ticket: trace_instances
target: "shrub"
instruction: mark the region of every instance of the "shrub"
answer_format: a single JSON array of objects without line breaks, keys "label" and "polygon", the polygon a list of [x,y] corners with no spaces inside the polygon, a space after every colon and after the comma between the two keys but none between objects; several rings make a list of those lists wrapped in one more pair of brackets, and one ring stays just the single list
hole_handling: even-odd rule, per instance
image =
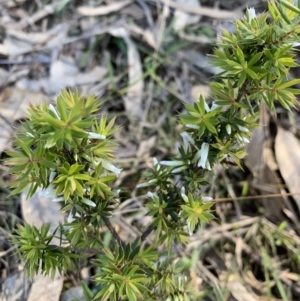
[{"label": "shrub", "polygon": [[[7,151],[10,158],[5,161],[15,179],[11,184],[13,194],[18,194],[28,187],[28,198],[40,188],[43,195],[51,197],[62,204],[61,210],[68,213],[68,219],[53,232],[49,232],[49,224],[39,229],[28,224],[19,226],[15,240],[23,257],[28,274],[32,276],[39,272],[53,276],[57,268],[61,272],[77,266],[77,261],[88,252],[99,255],[95,263],[99,270],[93,279],[100,289],[94,295],[85,287],[86,294],[94,300],[188,300],[192,294],[187,278],[184,274],[182,262],[172,265],[172,244],[186,243],[200,222],[208,223],[214,217],[210,210],[214,203],[211,198],[201,194],[201,187],[208,184],[215,165],[220,164],[227,168],[233,165],[241,166],[241,161],[245,154],[245,145],[249,140],[258,115],[261,102],[265,102],[271,111],[275,112],[275,103],[279,102],[288,111],[297,104],[296,96],[300,90],[293,88],[300,80],[288,78],[290,67],[297,67],[294,50],[300,29],[300,5],[294,6],[291,1],[269,1],[269,12],[256,16],[253,7],[247,10],[245,18],[235,22],[236,34],[231,34],[225,30],[211,57],[213,65],[223,69],[210,84],[213,95],[213,102],[209,104],[202,96],[193,104],[185,104],[186,113],[180,115],[179,122],[184,129],[178,155],[170,160],[158,162],[155,158],[146,180],[137,188],[149,188],[146,214],[152,218],[148,227],[136,241],[129,243],[122,241],[110,221],[111,213],[118,205],[118,188],[114,187],[114,182],[121,170],[114,165],[114,150],[116,143],[112,136],[118,129],[114,124],[114,119],[108,120],[106,116],[98,117],[102,102],[94,96],[84,98],[76,92],[64,91],[58,96],[56,105],[36,105],[29,108],[27,121],[23,122],[23,128],[15,138],[15,151]],[[112,234],[114,241],[109,247],[104,244],[99,230],[105,226]],[[61,236],[61,245],[57,246],[50,243],[55,234]],[[161,246],[166,246],[166,252],[161,252]],[[145,243],[151,232],[153,237]]]}]

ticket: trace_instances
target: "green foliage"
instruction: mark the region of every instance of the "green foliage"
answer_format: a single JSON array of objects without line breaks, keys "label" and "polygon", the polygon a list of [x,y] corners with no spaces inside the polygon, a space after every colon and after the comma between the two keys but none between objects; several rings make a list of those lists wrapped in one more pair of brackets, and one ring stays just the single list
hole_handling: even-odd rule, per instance
[{"label": "green foliage", "polygon": [[55,245],[51,243],[55,235],[55,231],[49,235],[50,224],[44,225],[39,229],[26,223],[24,227],[20,225],[17,231],[16,229],[17,235],[14,239],[14,243],[20,246],[19,252],[24,253],[25,268],[27,269],[28,275],[32,277],[40,271],[46,275],[50,275],[54,278],[57,269],[61,273],[68,268],[71,268],[73,259],[78,258],[75,254],[72,254],[69,247],[59,248]]},{"label": "green foliage", "polygon": [[[9,151],[6,163],[15,179],[11,184],[13,194],[17,194],[29,187],[28,198],[41,188],[40,194],[51,197],[62,203],[62,211],[70,213],[67,221],[52,233],[47,225],[40,229],[26,224],[18,229],[15,241],[23,255],[28,273],[31,277],[38,272],[54,276],[56,268],[61,272],[76,265],[76,259],[83,257],[85,252],[91,252],[99,257],[94,264],[99,268],[94,280],[99,289],[94,295],[86,286],[84,290],[87,300],[189,300],[193,295],[181,265],[173,263],[171,254],[173,243],[185,243],[201,222],[207,223],[214,217],[209,211],[213,204],[210,198],[202,195],[201,187],[208,184],[214,165],[220,164],[227,168],[231,165],[241,166],[241,160],[245,155],[245,145],[249,140],[259,112],[259,105],[263,100],[274,113],[276,101],[288,110],[296,105],[296,96],[300,91],[292,86],[300,83],[300,79],[288,79],[290,68],[296,67],[294,47],[299,35],[300,8],[286,1],[269,1],[270,20],[267,14],[255,15],[254,9],[248,9],[245,18],[235,22],[236,34],[225,31],[212,56],[213,65],[223,69],[210,84],[213,95],[213,103],[208,103],[203,96],[193,105],[185,104],[186,113],[180,115],[180,122],[184,129],[181,134],[183,142],[176,157],[158,163],[154,157],[154,165],[147,176],[147,180],[136,188],[151,188],[154,192],[148,192],[147,213],[152,219],[148,229],[132,244],[124,244],[110,223],[111,213],[118,204],[118,190],[114,189],[114,182],[121,170],[113,165],[115,141],[110,136],[118,129],[114,125],[114,119],[108,121],[106,116],[96,116],[103,103],[93,96],[85,98],[76,93],[63,91],[57,99],[56,105],[38,105],[29,107],[28,120],[23,123],[23,129],[15,139],[15,151]],[[115,238],[111,245],[105,246],[99,229],[105,225]],[[51,244],[56,232],[59,236],[61,245]],[[144,242],[151,232],[155,232],[148,247]],[[157,252],[164,247],[168,253]]]}]

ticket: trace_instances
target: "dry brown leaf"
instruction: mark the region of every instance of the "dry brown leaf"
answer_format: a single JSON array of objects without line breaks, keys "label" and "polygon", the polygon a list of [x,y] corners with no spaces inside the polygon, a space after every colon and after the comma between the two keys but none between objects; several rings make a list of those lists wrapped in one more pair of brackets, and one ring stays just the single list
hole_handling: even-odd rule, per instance
[{"label": "dry brown leaf", "polygon": [[93,84],[97,82],[99,82],[106,76],[108,72],[107,68],[100,66],[95,66],[90,72],[84,73],[80,73],[75,76],[75,81],[76,85],[82,85]]},{"label": "dry brown leaf", "polygon": [[272,220],[282,220],[282,213],[283,201],[281,197],[265,198],[263,196],[265,194],[269,194],[270,192],[280,194],[279,184],[275,173],[276,167],[274,167],[274,163],[272,151],[266,144],[267,136],[266,138],[265,132],[262,126],[254,129],[251,139],[250,143],[247,145],[246,150],[248,155],[246,156],[244,161],[246,165],[252,173],[254,178],[253,184],[259,188],[262,195],[262,199],[265,208],[267,209],[268,215]]},{"label": "dry brown leaf", "polygon": [[267,163],[270,160],[266,159],[266,156],[273,156],[273,152],[271,149],[265,148],[264,153],[264,157],[267,162],[265,163],[262,164],[262,169],[260,173],[257,181],[258,187],[261,191],[263,204],[267,211],[267,215],[271,221],[281,221],[283,218],[282,212],[284,203],[282,197],[264,198],[264,194],[268,194],[271,193],[279,195],[281,191],[279,186],[280,184],[276,175],[275,171],[271,169]]},{"label": "dry brown leaf", "polygon": [[6,84],[8,80],[9,74],[5,69],[1,68],[0,69],[0,87],[2,87]]},{"label": "dry brown leaf", "polygon": [[56,26],[58,27],[54,29],[58,30],[57,34],[52,35],[52,31],[53,30],[48,31],[51,33],[51,39],[49,39],[45,45],[45,48],[49,48],[53,49],[58,48],[58,49],[62,48],[63,44],[63,43],[66,39],[68,35],[69,26],[67,23],[63,23]]},{"label": "dry brown leaf", "polygon": [[12,68],[9,73],[8,76],[6,84],[8,84],[15,83],[19,78],[23,78],[27,76],[30,72],[30,68],[27,66],[23,66],[19,68],[18,67]]},{"label": "dry brown leaf", "polygon": [[258,177],[259,173],[260,173],[262,168],[263,168],[262,154],[264,142],[266,141],[266,138],[264,130],[262,127],[258,127],[253,130],[251,139],[250,143],[246,145],[247,156],[245,157],[244,161],[246,165],[250,170],[252,173],[254,177]]},{"label": "dry brown leaf", "polygon": [[26,117],[26,114],[29,103],[35,104],[40,103],[47,101],[46,97],[42,94],[16,88],[6,87],[0,95],[0,129],[1,133],[0,138],[0,153],[4,150],[8,148],[8,143],[13,133],[13,129],[12,127],[13,121]]},{"label": "dry brown leaf", "polygon": [[[275,153],[277,162],[282,176],[284,180],[286,185],[291,193],[299,193],[300,188],[299,184],[300,180],[300,147],[298,139],[290,132],[283,129],[279,127],[275,141]],[[300,195],[296,194],[293,197],[300,211]]]},{"label": "dry brown leaf", "polygon": [[203,7],[199,7],[195,6],[185,5],[185,3],[176,3],[175,1],[167,0],[158,0],[167,6],[181,11],[184,12],[192,14],[196,14],[209,17],[216,19],[221,19],[240,18],[242,15],[242,11],[232,11],[220,10],[216,8]]},{"label": "dry brown leaf", "polygon": [[32,45],[49,43],[50,40],[54,38],[63,31],[65,32],[67,27],[68,27],[66,23],[62,23],[55,26],[49,30],[44,32],[40,32],[30,33],[19,30],[8,28],[7,33],[7,35],[10,35],[11,37],[27,43]]},{"label": "dry brown leaf", "polygon": [[14,8],[19,5],[24,3],[25,2],[27,1],[25,0],[19,0],[15,1],[7,1],[3,2],[5,1],[2,2],[3,4],[4,5],[8,8]]},{"label": "dry brown leaf", "polygon": [[[38,229],[43,225],[41,224],[49,223],[51,224],[50,228],[50,232],[54,230],[59,224],[63,222],[63,216],[60,210],[60,205],[57,203],[45,198],[37,195],[38,193],[34,194],[30,199],[26,200],[26,196],[27,192],[23,192],[21,195],[21,204],[23,217],[26,222],[35,225]],[[49,277],[45,277],[41,275],[34,277],[29,296],[27,301],[59,301],[63,283],[63,276],[56,272],[55,276],[53,280]],[[51,242],[51,244],[59,245],[60,241],[59,238],[54,238]]]},{"label": "dry brown leaf", "polygon": [[11,57],[22,55],[30,52],[33,51],[34,47],[32,45],[28,45],[28,43],[14,39],[12,39],[8,38],[10,39],[5,39],[3,43],[1,44],[0,42],[0,54]]},{"label": "dry brown leaf", "polygon": [[140,56],[132,40],[131,40],[127,31],[123,26],[119,28],[110,30],[110,34],[114,36],[123,38],[127,46],[128,59],[129,71],[129,86],[127,90],[127,96],[124,97],[125,107],[129,117],[140,119],[142,116],[142,96],[144,88],[144,83],[142,77],[143,73],[142,68]]},{"label": "dry brown leaf", "polygon": [[75,85],[75,76],[79,71],[78,67],[76,66],[74,61],[70,60],[69,62],[59,60],[54,62],[51,66],[50,71],[50,76],[49,81],[46,85],[46,90],[48,94],[57,94],[60,90],[65,88],[68,87],[74,87]]},{"label": "dry brown leaf", "polygon": [[12,29],[8,29],[6,38],[2,44],[0,44],[0,54],[2,54],[10,57],[14,57],[35,51],[43,48],[44,47],[49,48],[53,48],[62,46],[68,32],[69,26],[67,23],[62,23],[45,32],[41,33],[27,33],[20,30]]},{"label": "dry brown leaf", "polygon": [[127,15],[131,17],[135,20],[141,20],[145,18],[145,15],[143,9],[136,3],[132,3],[131,5],[127,6],[122,9],[122,14]]},{"label": "dry brown leaf", "polygon": [[15,24],[15,27],[21,29],[22,29],[30,25],[32,25],[36,22],[45,17],[54,13],[56,8],[59,4],[60,2],[58,1],[52,4],[46,5],[39,10],[35,13],[33,13],[30,17],[24,18],[21,19],[20,22]]},{"label": "dry brown leaf", "polygon": [[196,85],[192,87],[191,92],[192,101],[195,102],[199,100],[200,95],[201,95],[205,98],[208,98],[211,94],[211,90],[209,86],[207,85]]},{"label": "dry brown leaf", "polygon": [[[176,10],[174,14],[174,18],[173,27],[175,31],[179,31],[189,25],[198,23],[201,19],[201,15],[190,14],[182,11],[180,10]],[[190,6],[194,8],[200,8],[200,2],[197,0],[173,0],[178,4],[183,4],[186,6]]]},{"label": "dry brown leaf", "polygon": [[149,155],[150,150],[152,149],[155,144],[157,136],[153,136],[148,139],[140,142],[139,147],[136,154],[138,158],[143,158],[145,156]]},{"label": "dry brown leaf", "polygon": [[22,118],[25,118],[29,104],[35,104],[42,103],[48,100],[46,96],[40,93],[33,92],[28,90],[16,88],[17,87],[6,87],[0,95],[0,113],[7,118],[10,122],[15,121]]},{"label": "dry brown leaf", "polygon": [[93,69],[86,73],[79,73],[79,69],[72,60],[66,61],[58,60],[53,63],[50,68],[50,77],[38,80],[23,78],[16,83],[16,86],[22,89],[26,89],[37,92],[43,91],[49,95],[55,95],[59,93],[61,89],[70,88],[74,88],[78,86],[87,85],[93,85],[103,79],[107,73],[107,68],[100,66],[95,66]]},{"label": "dry brown leaf", "polygon": [[240,237],[239,236],[236,240],[235,250],[236,260],[238,266],[240,270],[243,270],[243,264],[242,255],[244,244],[244,242],[242,238]]},{"label": "dry brown leaf", "polygon": [[91,7],[83,6],[78,8],[77,10],[79,14],[86,16],[93,16],[106,15],[119,10],[133,2],[133,0],[125,0],[123,1],[117,1],[114,3],[107,5],[102,5],[98,7]]},{"label": "dry brown leaf", "polygon": [[232,275],[229,275],[228,280],[226,283],[226,289],[230,291],[233,297],[238,301],[258,301],[261,300],[257,297],[255,297],[247,291],[246,287],[242,284],[238,278],[238,276],[234,274],[230,274]]},{"label": "dry brown leaf", "polygon": [[139,38],[142,36],[144,41],[153,48],[156,49],[156,40],[154,34],[148,29],[143,29],[135,24],[125,24],[126,29],[130,32],[131,35],[134,35]]}]

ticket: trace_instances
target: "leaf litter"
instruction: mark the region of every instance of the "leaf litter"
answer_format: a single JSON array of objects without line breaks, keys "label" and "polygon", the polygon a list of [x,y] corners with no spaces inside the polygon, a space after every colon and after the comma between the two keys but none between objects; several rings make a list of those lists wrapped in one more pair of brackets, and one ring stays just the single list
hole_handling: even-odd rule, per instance
[{"label": "leaf litter", "polygon": [[[119,142],[116,162],[124,168],[117,184],[123,187],[129,198],[121,203],[122,211],[130,212],[130,216],[117,210],[114,222],[123,239],[132,240],[139,234],[134,231],[121,231],[136,224],[145,227],[141,205],[144,198],[133,189],[140,176],[151,163],[154,155],[160,160],[175,152],[179,129],[176,123],[177,114],[183,110],[182,102],[193,102],[203,93],[209,100],[210,94],[207,81],[221,70],[210,66],[207,54],[213,47],[221,28],[232,30],[231,21],[242,16],[245,5],[255,6],[257,1],[232,0],[225,4],[219,1],[123,0],[97,1],[98,5],[85,1],[53,1],[45,5],[40,1],[25,1],[5,1],[1,3],[0,29],[4,28],[4,35],[0,30],[0,138],[1,152],[11,148],[10,138],[26,115],[26,109],[29,103],[54,101],[57,94],[64,88],[77,89],[85,95],[94,93],[106,100],[105,109],[109,118],[115,115],[121,128],[116,137]],[[299,217],[299,136],[290,130],[295,128],[286,114],[279,114],[278,122],[274,122],[273,116],[266,112],[261,128],[254,131],[245,164],[249,168],[242,172],[234,168],[223,173],[216,170],[213,187],[205,188],[216,200],[216,220],[196,233],[185,248],[176,247],[176,258],[189,258],[191,265],[189,273],[199,300],[262,300],[269,293],[274,300],[280,298],[276,287],[276,283],[291,291],[293,300],[300,300],[299,267],[300,238]],[[32,285],[26,280],[21,265],[16,265],[10,252],[0,246],[1,259],[8,264],[1,266],[1,280],[7,289],[0,293],[0,300],[41,300],[46,288],[48,300],[59,300],[63,279],[59,277],[52,283],[47,279],[35,279]],[[16,217],[38,224],[44,215],[56,224],[61,218],[59,211],[53,212],[53,204],[34,195],[36,203],[24,202],[23,198],[13,200],[15,206],[21,205],[23,212],[14,211],[5,203],[7,192],[3,191],[0,207],[1,214],[14,213]],[[65,277],[65,286],[77,288],[80,282],[78,275],[72,275],[72,283]],[[1,168],[2,179],[5,183],[10,180],[4,167]],[[71,289],[70,295],[80,298],[80,289]],[[41,289],[31,297],[27,293],[30,286],[33,294],[35,286]],[[49,294],[50,286],[56,292],[51,299]],[[1,234],[4,241],[10,242],[6,234]],[[92,263],[88,260],[86,268],[91,269]],[[8,289],[15,282],[15,289]],[[21,279],[26,285],[19,285]],[[11,231],[15,225],[9,225]]]}]

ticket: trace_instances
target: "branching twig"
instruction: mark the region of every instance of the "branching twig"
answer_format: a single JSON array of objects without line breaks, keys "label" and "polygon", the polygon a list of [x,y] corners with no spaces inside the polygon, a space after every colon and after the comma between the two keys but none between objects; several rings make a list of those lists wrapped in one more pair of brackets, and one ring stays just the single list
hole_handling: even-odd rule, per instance
[{"label": "branching twig", "polygon": [[116,242],[118,243],[120,247],[124,249],[126,246],[125,242],[122,240],[112,225],[109,219],[105,218],[104,221],[105,224],[108,229],[111,233]]},{"label": "branching twig", "polygon": [[151,225],[150,225],[141,236],[141,240],[142,242],[146,240],[146,239],[151,233],[154,229],[155,228]]}]

